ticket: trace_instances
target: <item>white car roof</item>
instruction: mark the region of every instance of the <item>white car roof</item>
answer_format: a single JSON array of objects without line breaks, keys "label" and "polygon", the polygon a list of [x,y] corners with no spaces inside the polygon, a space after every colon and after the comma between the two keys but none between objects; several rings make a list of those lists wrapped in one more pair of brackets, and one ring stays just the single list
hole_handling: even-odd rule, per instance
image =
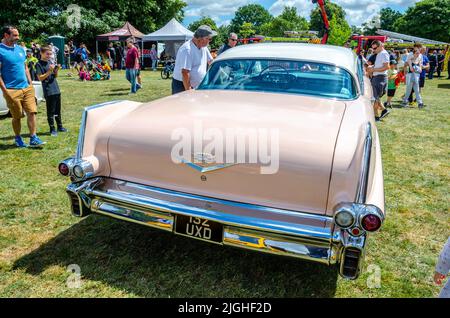
[{"label": "white car roof", "polygon": [[329,45],[298,43],[256,43],[258,44],[240,45],[228,50],[221,54],[216,59],[217,61],[225,59],[265,58],[276,59],[287,59],[302,60],[321,63],[332,64],[346,69],[355,75],[357,71],[357,60],[356,55],[351,49],[347,48]]}]

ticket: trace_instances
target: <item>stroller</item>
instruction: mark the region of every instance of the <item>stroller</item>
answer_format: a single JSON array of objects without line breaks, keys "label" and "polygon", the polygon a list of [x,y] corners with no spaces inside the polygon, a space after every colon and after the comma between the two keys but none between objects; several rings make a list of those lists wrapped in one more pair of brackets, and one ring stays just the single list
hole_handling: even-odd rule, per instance
[{"label": "stroller", "polygon": [[104,65],[102,65],[103,63],[104,62],[100,63],[94,60],[91,59],[86,62],[86,68],[90,75],[90,80],[94,81],[101,80],[109,80],[110,78],[110,73],[109,71],[105,69]]}]

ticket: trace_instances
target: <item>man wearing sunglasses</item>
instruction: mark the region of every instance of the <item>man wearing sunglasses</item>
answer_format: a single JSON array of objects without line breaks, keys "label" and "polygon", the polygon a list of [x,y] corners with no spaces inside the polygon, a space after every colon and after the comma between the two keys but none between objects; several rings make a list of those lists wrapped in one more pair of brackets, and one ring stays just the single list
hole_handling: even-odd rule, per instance
[{"label": "man wearing sunglasses", "polygon": [[387,75],[390,63],[390,58],[389,53],[385,50],[381,41],[377,40],[372,43],[372,48],[376,57],[374,65],[370,65],[367,69],[369,76],[372,75],[371,81],[373,93],[373,96],[375,100],[374,105],[374,110],[375,118],[377,121],[385,117],[389,114],[389,110],[386,109],[381,102],[381,98],[386,92],[387,85],[388,79]]},{"label": "man wearing sunglasses", "polygon": [[218,56],[219,55],[227,50],[236,46],[238,41],[238,38],[236,33],[230,33],[229,35],[228,42],[221,47],[218,52]]}]

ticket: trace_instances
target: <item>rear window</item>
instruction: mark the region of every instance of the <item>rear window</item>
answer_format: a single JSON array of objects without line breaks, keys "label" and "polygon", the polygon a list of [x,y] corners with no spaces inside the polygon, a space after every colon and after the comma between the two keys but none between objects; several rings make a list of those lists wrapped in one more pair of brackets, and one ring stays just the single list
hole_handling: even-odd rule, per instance
[{"label": "rear window", "polygon": [[198,88],[200,90],[212,90],[216,89],[223,90],[256,91],[276,93],[286,93],[319,96],[328,98],[347,99],[354,99],[356,96],[356,89],[354,81],[351,75],[345,70],[332,65],[302,61],[278,60],[250,59],[234,59],[215,62],[211,67],[204,79]]}]

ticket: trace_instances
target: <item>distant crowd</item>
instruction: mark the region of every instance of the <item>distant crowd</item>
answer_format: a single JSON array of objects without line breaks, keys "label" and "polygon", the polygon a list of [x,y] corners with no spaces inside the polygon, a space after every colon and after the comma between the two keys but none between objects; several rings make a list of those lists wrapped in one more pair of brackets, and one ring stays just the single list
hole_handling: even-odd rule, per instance
[{"label": "distant crowd", "polygon": [[[400,84],[403,83],[406,85],[406,92],[401,98],[401,107],[410,107],[417,103],[419,109],[425,107],[422,94],[426,79],[432,80],[436,72],[440,78],[443,69],[445,57],[441,50],[431,50],[427,52],[426,47],[421,44],[416,43],[411,51],[407,49],[399,51],[388,51],[384,49],[384,44],[380,41],[373,41],[367,52],[361,51],[359,57],[371,81],[373,93],[375,119],[378,121],[387,116],[391,111],[387,108],[392,108],[392,101]],[[383,104],[381,99],[387,92],[387,99]],[[449,69],[448,79],[450,79],[450,66]]]}]

